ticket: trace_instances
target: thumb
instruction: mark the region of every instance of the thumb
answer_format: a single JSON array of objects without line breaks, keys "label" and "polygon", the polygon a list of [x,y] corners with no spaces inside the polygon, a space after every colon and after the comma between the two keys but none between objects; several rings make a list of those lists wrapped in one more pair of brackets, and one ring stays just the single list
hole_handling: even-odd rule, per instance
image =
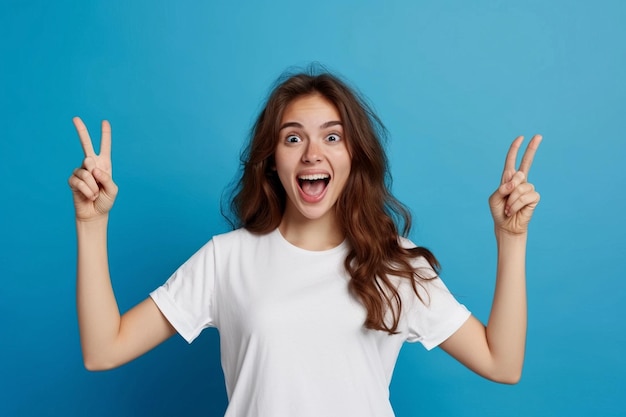
[{"label": "thumb", "polygon": [[96,160],[92,157],[86,157],[83,161],[83,166],[88,172],[92,173],[97,164],[96,165]]},{"label": "thumb", "polygon": [[102,187],[102,191],[107,195],[113,198],[117,195],[118,189],[117,185],[114,183],[110,174],[98,168],[93,168],[92,174],[96,180]]},{"label": "thumb", "polygon": [[494,194],[494,196],[496,195],[503,200],[507,198],[515,189],[515,188],[526,180],[526,177],[523,171],[517,171],[509,180],[501,184],[498,188]]}]

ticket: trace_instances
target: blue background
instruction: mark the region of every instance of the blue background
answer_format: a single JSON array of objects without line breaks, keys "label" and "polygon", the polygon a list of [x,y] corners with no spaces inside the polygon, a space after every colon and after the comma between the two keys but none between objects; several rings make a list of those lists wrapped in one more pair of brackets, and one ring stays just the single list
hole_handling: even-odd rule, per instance
[{"label": "blue background", "polygon": [[271,83],[286,67],[318,61],[347,78],[368,97],[392,134],[388,147],[396,195],[412,208],[416,220],[411,239],[432,249],[443,263],[443,276],[453,293],[482,320],[487,320],[494,281],[494,240],[486,199],[498,183],[506,149],[516,135],[544,134],[530,177],[543,197],[532,223],[528,254],[529,326],[526,363],[522,380],[517,386],[498,385],[479,378],[440,351],[427,352],[419,345],[405,345],[397,365],[390,393],[398,416],[623,416],[626,369],[624,305],[625,203],[626,3],[618,1],[398,1],[232,2],[220,1],[138,2],[3,1],[0,7],[0,281],[0,415],[7,416],[222,416],[226,403],[215,330],[207,330],[190,347],[178,336],[121,369],[100,373],[88,373],[82,366],[75,312],[75,236],[71,197],[66,180],[83,155],[70,118],[80,114],[97,139],[101,118],[112,122],[114,177],[121,190],[110,220],[110,264],[120,309],[125,310],[141,300],[211,236],[229,229],[220,215],[220,197],[238,169],[238,154]]}]

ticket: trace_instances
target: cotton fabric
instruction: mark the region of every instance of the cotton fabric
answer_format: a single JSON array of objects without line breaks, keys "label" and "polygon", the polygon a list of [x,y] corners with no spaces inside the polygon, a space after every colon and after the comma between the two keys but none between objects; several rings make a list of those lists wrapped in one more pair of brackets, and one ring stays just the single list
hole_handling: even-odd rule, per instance
[{"label": "cotton fabric", "polygon": [[[349,276],[343,265],[348,249],[346,242],[330,250],[308,251],[292,245],[276,230],[264,235],[256,235],[244,229],[214,237],[177,270],[163,285],[149,295],[180,335],[190,343],[207,327],[216,327],[220,334],[221,359],[229,401],[226,417],[298,417],[341,416],[382,417],[394,415],[389,399],[389,386],[399,351],[404,341],[419,342],[430,350],[453,334],[469,318],[470,312],[453,297],[439,278],[424,282],[423,302],[417,298],[406,279],[397,279],[403,302],[403,311],[397,335],[364,328],[366,310],[348,291]],[[425,259],[417,259],[414,266],[434,273]],[[416,246],[403,238],[402,245]]]}]

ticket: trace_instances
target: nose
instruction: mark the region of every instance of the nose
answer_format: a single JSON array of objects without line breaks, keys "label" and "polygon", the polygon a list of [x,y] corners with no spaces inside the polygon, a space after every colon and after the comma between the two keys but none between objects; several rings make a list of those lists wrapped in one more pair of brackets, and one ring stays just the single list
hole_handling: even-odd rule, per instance
[{"label": "nose", "polygon": [[314,163],[322,161],[322,150],[320,144],[316,143],[316,141],[309,141],[305,149],[301,160],[305,163]]}]

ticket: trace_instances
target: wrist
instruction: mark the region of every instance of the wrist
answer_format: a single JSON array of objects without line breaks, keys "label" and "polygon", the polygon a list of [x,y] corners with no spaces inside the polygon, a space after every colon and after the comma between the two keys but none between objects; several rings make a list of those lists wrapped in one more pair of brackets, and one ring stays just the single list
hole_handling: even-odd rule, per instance
[{"label": "wrist", "polygon": [[104,227],[106,229],[108,222],[108,214],[89,219],[82,219],[77,217],[75,220],[77,229],[79,232],[83,231],[87,231],[95,229],[100,229]]},{"label": "wrist", "polygon": [[528,238],[528,233],[527,231],[520,233],[512,233],[508,231],[496,229],[495,232],[496,240],[500,243],[517,243],[517,244],[521,243],[525,244]]}]

